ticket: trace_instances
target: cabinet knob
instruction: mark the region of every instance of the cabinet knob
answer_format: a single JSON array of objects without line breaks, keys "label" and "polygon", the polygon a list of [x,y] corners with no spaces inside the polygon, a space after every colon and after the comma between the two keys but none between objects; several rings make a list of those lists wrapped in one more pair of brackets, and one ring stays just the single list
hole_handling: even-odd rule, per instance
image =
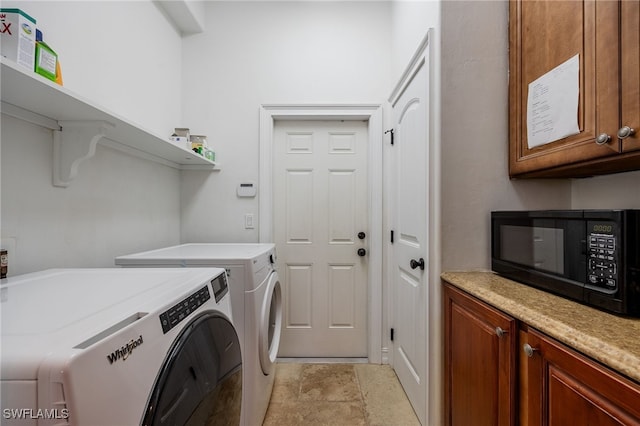
[{"label": "cabinet knob", "polygon": [[509,332],[504,330],[500,327],[496,327],[495,330],[496,335],[501,338],[506,334]]},{"label": "cabinet knob", "polygon": [[597,136],[596,141],[595,139],[596,144],[601,145],[607,144],[611,139],[610,135],[609,135],[605,133],[601,133],[601,134]]},{"label": "cabinet knob", "polygon": [[628,126],[623,126],[618,130],[617,135],[619,139],[625,139],[635,134],[635,129],[633,129]]},{"label": "cabinet knob", "polygon": [[523,350],[527,357],[531,358],[536,350],[537,351],[539,350],[537,349],[532,347],[527,343],[526,342],[523,346]]},{"label": "cabinet knob", "polygon": [[366,249],[362,248],[358,249],[357,252],[358,256],[363,257],[366,255]]}]

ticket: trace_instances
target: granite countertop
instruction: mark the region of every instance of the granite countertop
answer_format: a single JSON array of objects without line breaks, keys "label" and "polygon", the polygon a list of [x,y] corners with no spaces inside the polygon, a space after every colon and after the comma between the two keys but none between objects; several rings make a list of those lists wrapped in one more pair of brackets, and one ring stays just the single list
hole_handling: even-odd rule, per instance
[{"label": "granite countertop", "polygon": [[640,319],[619,316],[610,314],[504,278],[492,272],[445,272],[440,276],[444,280],[542,332],[640,383]]}]

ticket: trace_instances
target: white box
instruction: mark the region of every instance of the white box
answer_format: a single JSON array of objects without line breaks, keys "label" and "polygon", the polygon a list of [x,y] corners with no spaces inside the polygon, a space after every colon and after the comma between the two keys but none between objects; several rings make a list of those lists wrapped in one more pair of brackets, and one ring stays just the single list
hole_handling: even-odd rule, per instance
[{"label": "white box", "polygon": [[5,57],[34,72],[35,46],[36,20],[21,10],[9,8],[0,8],[0,54]]},{"label": "white box", "polygon": [[171,142],[184,148],[188,150],[191,150],[191,143],[187,137],[181,136],[171,136],[170,139]]}]

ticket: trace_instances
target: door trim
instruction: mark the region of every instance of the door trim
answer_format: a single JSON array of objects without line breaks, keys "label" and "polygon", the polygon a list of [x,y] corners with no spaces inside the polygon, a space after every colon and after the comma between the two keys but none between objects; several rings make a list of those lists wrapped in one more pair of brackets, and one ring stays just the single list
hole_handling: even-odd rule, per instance
[{"label": "door trim", "polygon": [[279,120],[368,120],[368,211],[370,228],[368,274],[368,357],[370,363],[382,363],[382,307],[383,245],[382,241],[383,219],[383,184],[382,173],[383,132],[382,107],[378,104],[263,104],[260,108],[260,133],[259,137],[260,159],[259,181],[261,186],[259,198],[259,239],[260,243],[273,241],[273,161],[274,121]]}]

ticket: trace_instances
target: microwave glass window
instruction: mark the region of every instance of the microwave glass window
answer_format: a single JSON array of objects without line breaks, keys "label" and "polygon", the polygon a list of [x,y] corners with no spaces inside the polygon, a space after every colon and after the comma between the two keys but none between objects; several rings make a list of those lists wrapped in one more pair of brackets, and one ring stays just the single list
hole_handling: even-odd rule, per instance
[{"label": "microwave glass window", "polygon": [[510,225],[500,225],[500,251],[499,255],[501,259],[512,262],[559,274],[564,274],[564,230],[557,228],[522,226]]}]

